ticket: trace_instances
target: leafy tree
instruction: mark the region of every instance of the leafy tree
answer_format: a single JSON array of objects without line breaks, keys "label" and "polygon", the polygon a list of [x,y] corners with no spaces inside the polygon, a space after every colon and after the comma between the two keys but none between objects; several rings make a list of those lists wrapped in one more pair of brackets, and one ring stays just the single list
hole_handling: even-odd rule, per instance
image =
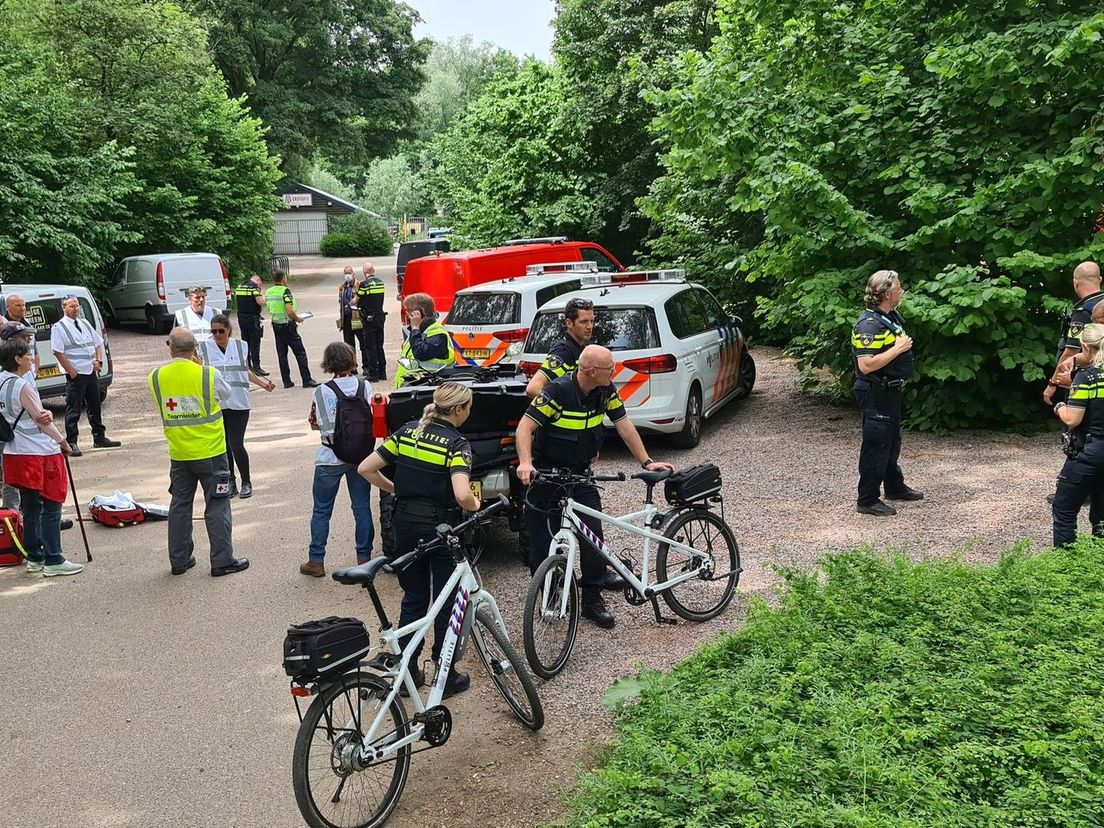
[{"label": "leafy tree", "polygon": [[411,31],[420,18],[410,6],[394,0],[289,0],[275,5],[261,0],[192,0],[192,4],[209,18],[214,59],[227,80],[232,96],[247,95],[252,111],[264,121],[271,150],[281,156],[285,173],[300,180],[316,149],[341,166],[359,166],[390,153],[399,139],[411,136],[414,117],[413,97],[423,81],[421,68],[429,48],[428,40],[416,40]]},{"label": "leafy tree", "polygon": [[432,42],[424,68],[426,81],[414,99],[417,123],[416,136],[424,141],[447,129],[456,117],[471,101],[475,99],[490,80],[499,75],[516,73],[519,66],[518,58],[511,53],[486,42],[476,45],[470,35]]},{"label": "leafy tree", "polygon": [[717,12],[722,32],[706,56],[688,56],[676,84],[657,98],[656,136],[671,147],[662,160],[668,172],[653,188],[646,209],[664,230],[651,249],[659,256],[695,261],[747,296],[756,293],[767,329],[781,333],[807,369],[828,368],[835,389],[844,394],[851,378],[847,341],[868,274],[882,266],[898,270],[909,290],[903,309],[917,343],[918,380],[907,391],[913,424],[927,428],[1021,424],[1037,406],[1038,383],[1052,358],[1057,309],[1068,301],[1070,269],[1078,260],[1104,254],[1104,237],[1096,231],[1104,186],[1099,91],[1104,83],[1104,17],[1096,3],[842,4],[823,0],[800,4],[721,0]]},{"label": "leafy tree", "polygon": [[384,216],[395,218],[407,214],[418,214],[425,210],[427,197],[424,183],[404,155],[397,155],[390,158],[374,161],[369,167],[365,177],[363,189],[363,202],[367,208]]}]

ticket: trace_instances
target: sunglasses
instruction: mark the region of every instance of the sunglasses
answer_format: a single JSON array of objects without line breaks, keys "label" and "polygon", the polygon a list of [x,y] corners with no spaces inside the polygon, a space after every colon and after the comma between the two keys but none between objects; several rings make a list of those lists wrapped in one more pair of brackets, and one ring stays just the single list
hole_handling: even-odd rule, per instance
[{"label": "sunglasses", "polygon": [[218,328],[212,327],[211,330],[212,334],[229,333],[229,328]]}]

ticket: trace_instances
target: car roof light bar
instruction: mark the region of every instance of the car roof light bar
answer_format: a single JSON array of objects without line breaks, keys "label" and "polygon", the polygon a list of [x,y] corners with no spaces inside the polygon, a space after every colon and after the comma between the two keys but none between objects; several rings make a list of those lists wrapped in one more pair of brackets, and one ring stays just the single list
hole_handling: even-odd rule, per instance
[{"label": "car roof light bar", "polygon": [[523,238],[505,240],[501,246],[512,246],[534,244],[556,244],[566,242],[567,236],[549,236],[547,237]]},{"label": "car roof light bar", "polygon": [[617,273],[601,273],[586,275],[581,278],[582,285],[587,286],[614,284],[639,284],[657,282],[685,282],[685,271],[681,269],[665,269],[663,270]]},{"label": "car roof light bar", "polygon": [[553,262],[527,265],[526,275],[533,276],[561,273],[595,273],[599,271],[596,263],[587,261],[574,261],[570,262]]}]

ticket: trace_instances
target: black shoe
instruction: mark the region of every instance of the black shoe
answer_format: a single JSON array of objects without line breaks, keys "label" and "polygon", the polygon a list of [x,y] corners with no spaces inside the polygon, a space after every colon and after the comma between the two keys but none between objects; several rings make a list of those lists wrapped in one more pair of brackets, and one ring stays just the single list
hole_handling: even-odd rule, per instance
[{"label": "black shoe", "polygon": [[625,589],[629,586],[628,582],[616,572],[610,571],[607,575],[601,589],[608,591],[621,591]]},{"label": "black shoe", "polygon": [[295,383],[288,381],[284,381],[282,386],[286,389],[289,389],[295,387]]},{"label": "black shoe", "polygon": [[80,450],[75,442],[70,442],[69,445],[71,450],[70,457],[79,457],[84,453]]},{"label": "black shoe", "polygon": [[196,560],[193,556],[184,566],[179,567],[173,566],[171,569],[172,575],[181,575],[185,573],[196,565]]},{"label": "black shoe", "polygon": [[1055,493],[1051,493],[1046,496],[1046,500],[1048,504],[1053,505],[1055,498]]},{"label": "black shoe", "polygon": [[239,492],[236,480],[231,479],[229,489],[227,493],[227,497],[232,498],[238,496]]},{"label": "black shoe", "polygon": [[253,493],[253,489],[250,482],[243,482],[240,489],[239,496],[240,499],[243,499],[251,497]]},{"label": "black shoe", "polygon": [[[421,688],[425,686],[425,674],[421,667],[416,665],[411,665],[409,671],[413,679],[416,688]],[[405,683],[400,686],[400,696],[409,696]],[[392,654],[386,654],[386,657],[393,657]],[[392,667],[387,667],[386,670],[394,669]]]},{"label": "black shoe", "polygon": [[67,530],[72,528],[74,524],[71,519],[62,519],[60,522],[60,528],[62,531]]},{"label": "black shoe", "polygon": [[605,629],[609,629],[615,626],[615,619],[606,606],[599,591],[595,590],[591,593],[589,592],[584,597],[581,609],[582,616],[592,621],[598,626]]},{"label": "black shoe", "polygon": [[906,486],[899,492],[891,493],[887,492],[884,498],[888,500],[909,501],[918,501],[924,498],[923,493],[910,487]]},{"label": "black shoe", "polygon": [[253,369],[253,373],[259,376],[265,377],[270,375],[269,373],[258,366]]},{"label": "black shoe", "polygon": [[445,683],[442,698],[446,699],[463,692],[469,689],[471,681],[469,674],[456,670],[454,665],[451,667]]},{"label": "black shoe", "polygon": [[320,386],[319,382],[313,379],[309,379],[304,382],[303,385],[304,388],[314,388]]},{"label": "black shoe", "polygon": [[235,559],[230,565],[219,567],[213,567],[210,574],[214,577],[219,577],[243,571],[249,568],[249,561],[245,558]]},{"label": "black shoe", "polygon": [[879,500],[869,506],[857,505],[857,510],[859,513],[883,517],[886,516],[892,516],[896,514],[896,509]]},{"label": "black shoe", "polygon": [[110,439],[105,436],[95,437],[92,445],[97,448],[112,448],[122,446],[120,441]]}]

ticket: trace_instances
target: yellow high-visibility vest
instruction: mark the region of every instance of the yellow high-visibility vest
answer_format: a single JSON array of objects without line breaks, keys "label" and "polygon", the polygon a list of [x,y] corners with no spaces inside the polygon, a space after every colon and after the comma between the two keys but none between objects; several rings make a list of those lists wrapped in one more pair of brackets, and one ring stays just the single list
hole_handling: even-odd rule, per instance
[{"label": "yellow high-visibility vest", "polygon": [[168,441],[170,458],[176,460],[200,460],[215,457],[226,452],[226,446],[222,412],[215,389],[215,369],[209,366],[201,366],[187,359],[179,358],[151,372],[148,380],[151,393],[161,418],[164,432]]}]

